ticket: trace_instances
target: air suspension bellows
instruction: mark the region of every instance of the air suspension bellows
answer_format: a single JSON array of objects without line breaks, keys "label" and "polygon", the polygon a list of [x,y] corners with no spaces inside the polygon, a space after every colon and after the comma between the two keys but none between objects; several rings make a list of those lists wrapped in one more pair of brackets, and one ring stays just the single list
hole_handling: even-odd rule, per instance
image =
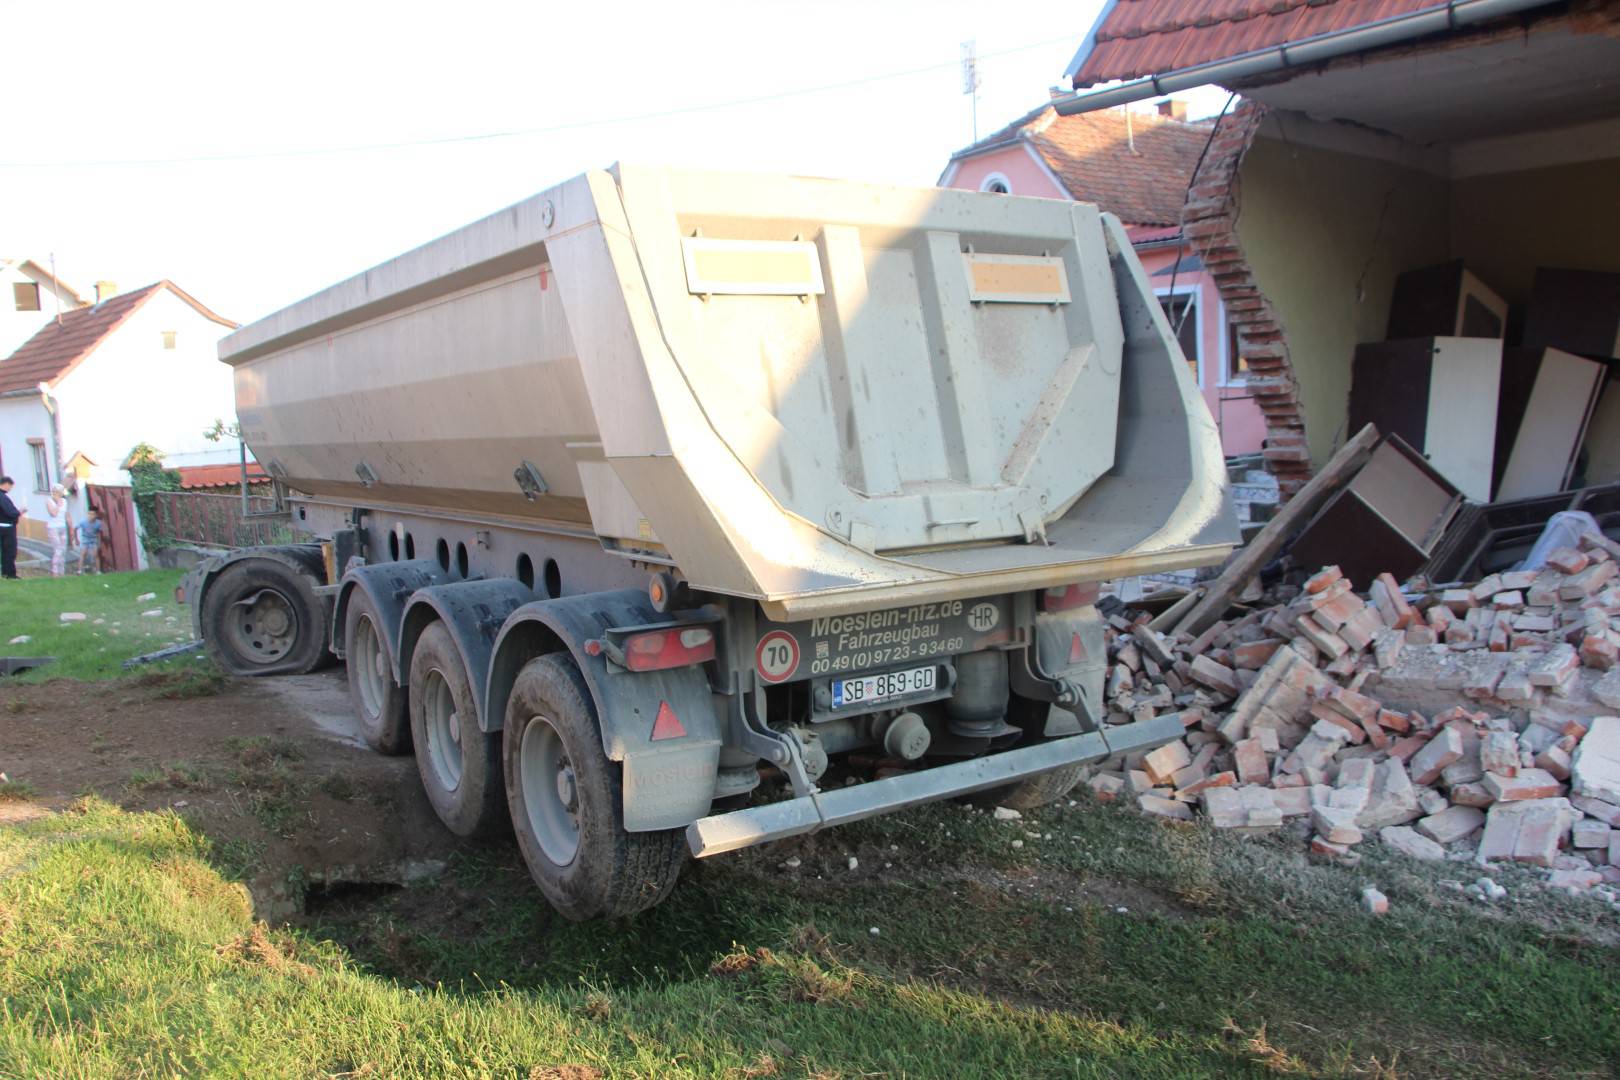
[{"label": "air suspension bellows", "polygon": [[1008,668],[1005,654],[997,650],[985,650],[960,656],[957,660],[957,680],[954,694],[946,704],[950,732],[960,737],[990,739],[1018,732],[1004,721],[1010,697]]}]

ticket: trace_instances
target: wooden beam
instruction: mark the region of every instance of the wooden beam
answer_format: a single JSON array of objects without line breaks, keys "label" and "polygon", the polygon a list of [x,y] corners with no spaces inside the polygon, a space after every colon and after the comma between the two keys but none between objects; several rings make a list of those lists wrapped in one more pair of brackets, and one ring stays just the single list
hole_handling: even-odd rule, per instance
[{"label": "wooden beam", "polygon": [[1358,472],[1379,440],[1379,433],[1372,424],[1368,424],[1342,446],[1322,469],[1282,507],[1249,544],[1237,552],[1219,576],[1211,582],[1203,598],[1176,627],[1176,631],[1198,635],[1221,617],[1247,582],[1274,558],[1285,542],[1304,526],[1326,500]]}]

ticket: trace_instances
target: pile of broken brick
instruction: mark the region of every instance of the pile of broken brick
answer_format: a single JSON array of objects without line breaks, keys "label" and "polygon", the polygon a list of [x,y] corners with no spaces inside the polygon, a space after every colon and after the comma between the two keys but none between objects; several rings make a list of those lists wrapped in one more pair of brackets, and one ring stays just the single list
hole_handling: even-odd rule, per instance
[{"label": "pile of broken brick", "polygon": [[1120,609],[1109,616],[1108,721],[1114,724],[1177,712],[1187,731],[1183,738],[1153,750],[1113,760],[1086,782],[1103,801],[1131,799],[1143,812],[1190,821],[1198,809],[1216,829],[1275,830],[1290,823],[1319,855],[1354,862],[1356,846],[1371,838],[1420,860],[1509,860],[1547,869],[1550,886],[1597,893],[1620,905],[1620,719],[1620,639],[1620,568],[1612,542],[1591,536],[1581,547],[1555,550],[1542,570],[1494,574],[1471,587],[1434,589],[1415,578],[1406,592],[1388,573],[1377,578],[1364,601],[1335,566],[1280,594],[1280,603],[1217,622],[1199,635],[1158,633],[1145,614]]}]

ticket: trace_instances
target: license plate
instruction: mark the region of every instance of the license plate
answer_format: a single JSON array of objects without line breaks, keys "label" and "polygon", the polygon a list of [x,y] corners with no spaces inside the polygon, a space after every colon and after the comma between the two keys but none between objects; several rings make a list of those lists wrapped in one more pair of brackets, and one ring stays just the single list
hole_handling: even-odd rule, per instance
[{"label": "license plate", "polygon": [[858,705],[873,704],[917,693],[931,691],[936,687],[937,668],[931,665],[904,670],[832,681],[832,708],[836,709]]}]

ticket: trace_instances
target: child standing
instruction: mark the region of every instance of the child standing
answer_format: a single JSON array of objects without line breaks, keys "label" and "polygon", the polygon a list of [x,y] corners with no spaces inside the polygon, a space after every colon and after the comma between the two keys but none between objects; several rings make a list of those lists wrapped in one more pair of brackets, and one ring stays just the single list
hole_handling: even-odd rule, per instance
[{"label": "child standing", "polygon": [[104,528],[97,509],[92,507],[87,510],[86,520],[78,527],[79,553],[78,574],[84,575],[87,561],[92,571],[99,575],[101,571],[99,563],[99,544]]}]

